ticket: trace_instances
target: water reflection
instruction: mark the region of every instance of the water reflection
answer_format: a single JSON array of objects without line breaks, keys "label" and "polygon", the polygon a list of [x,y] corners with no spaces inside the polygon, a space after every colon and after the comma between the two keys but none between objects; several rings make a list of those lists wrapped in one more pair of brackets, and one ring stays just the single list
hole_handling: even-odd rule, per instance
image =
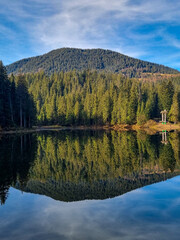
[{"label": "water reflection", "polygon": [[1,204],[4,204],[8,196],[8,191],[10,187],[11,186],[18,182],[20,186],[25,186],[29,179],[28,173],[29,174],[30,167],[34,161],[36,156],[37,143],[37,139],[35,135],[22,135],[20,136],[9,136],[1,137],[0,140],[0,198]]},{"label": "water reflection", "polygon": [[165,130],[166,131],[162,131],[161,134],[162,135],[162,139],[161,143],[166,144],[168,144],[167,135],[167,131]]},{"label": "water reflection", "polygon": [[104,199],[121,195],[134,189],[170,178],[180,174],[180,164],[179,157],[180,137],[178,132],[169,133],[167,144],[161,144],[161,135],[148,135],[143,132],[113,132],[91,131],[62,131],[50,133],[31,134],[20,136],[10,136],[2,137],[0,141],[0,188],[1,204],[4,204],[8,196],[8,191],[10,186],[25,192],[36,193],[48,196],[57,200],[66,201],[76,201],[86,199]]},{"label": "water reflection", "polygon": [[145,187],[115,198],[101,201],[93,200],[67,203],[58,201],[39,195],[30,194],[26,193],[22,194],[18,190],[11,189],[9,198],[6,205],[1,207],[0,222],[0,232],[1,240],[60,240],[81,240],[103,239],[106,240],[112,239],[135,240],[157,240],[161,239],[166,240],[179,240],[180,210],[180,190],[179,186],[180,182],[180,176],[167,181]]}]

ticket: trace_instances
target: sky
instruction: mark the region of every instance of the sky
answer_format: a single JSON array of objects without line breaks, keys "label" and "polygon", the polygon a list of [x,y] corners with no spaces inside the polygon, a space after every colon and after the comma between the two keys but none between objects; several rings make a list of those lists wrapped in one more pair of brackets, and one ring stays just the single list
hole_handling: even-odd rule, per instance
[{"label": "sky", "polygon": [[90,48],[100,48],[114,50],[129,56],[169,66],[180,70],[180,1],[176,0],[5,0],[0,0],[0,58],[5,65],[24,58],[40,55],[61,47]]}]

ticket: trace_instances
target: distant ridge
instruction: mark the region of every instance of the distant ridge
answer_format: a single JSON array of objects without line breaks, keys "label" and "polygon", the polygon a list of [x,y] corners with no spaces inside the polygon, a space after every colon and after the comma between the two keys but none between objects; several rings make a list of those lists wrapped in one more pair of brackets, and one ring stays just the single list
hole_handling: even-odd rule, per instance
[{"label": "distant ridge", "polygon": [[65,71],[70,71],[75,69],[80,71],[89,69],[90,70],[106,71],[115,73],[116,72],[121,72],[126,75],[130,77],[140,77],[142,73],[151,73],[174,74],[179,73],[179,71],[162,65],[157,64],[144,61],[127,56],[114,51],[101,49],[87,49],[65,48],[54,50],[46,54],[40,56],[23,59],[7,66],[6,65],[8,74],[12,73],[17,74],[20,70],[24,73],[33,72],[37,72],[41,70],[50,75],[54,72]]},{"label": "distant ridge", "polygon": [[46,181],[33,180],[29,180],[25,186],[16,185],[12,186],[22,191],[51,197],[53,199],[66,202],[79,201],[90,199],[101,199],[101,200],[109,198],[113,198],[127,193],[131,191],[151,184],[160,182],[178,175],[180,172],[176,172],[172,173],[166,173],[166,175],[163,173],[147,174],[144,176],[138,176],[134,179],[130,178],[121,178],[110,180],[104,180],[92,182],[91,183],[85,182],[79,182],[75,183],[71,182],[53,181],[55,180],[50,179]]}]

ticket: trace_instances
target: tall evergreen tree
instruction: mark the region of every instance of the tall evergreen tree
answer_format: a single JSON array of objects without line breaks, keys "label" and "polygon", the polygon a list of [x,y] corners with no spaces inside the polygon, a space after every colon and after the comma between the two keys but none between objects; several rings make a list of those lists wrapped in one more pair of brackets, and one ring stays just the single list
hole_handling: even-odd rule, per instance
[{"label": "tall evergreen tree", "polygon": [[174,93],[174,87],[172,81],[167,81],[169,82],[164,81],[160,84],[158,92],[159,106],[160,110],[165,110],[170,111],[171,106]]},{"label": "tall evergreen tree", "polygon": [[169,114],[169,120],[175,123],[177,123],[179,120],[180,114],[179,101],[180,97],[179,96],[180,94],[177,92],[175,92],[173,98],[173,100],[171,108]]},{"label": "tall evergreen tree", "polygon": [[10,83],[7,76],[6,70],[1,60],[0,62],[0,126],[3,127],[9,126],[11,125],[10,108],[10,97],[9,99],[10,93]]}]

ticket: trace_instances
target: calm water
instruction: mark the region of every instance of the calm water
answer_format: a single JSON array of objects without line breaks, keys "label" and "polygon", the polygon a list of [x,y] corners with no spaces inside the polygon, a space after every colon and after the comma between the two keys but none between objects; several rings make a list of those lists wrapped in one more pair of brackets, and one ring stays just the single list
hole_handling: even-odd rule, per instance
[{"label": "calm water", "polygon": [[0,240],[26,240],[87,239],[133,239],[170,240],[179,239],[180,229],[180,134],[176,132],[166,134],[150,135],[141,132],[137,133],[131,132],[75,131],[62,131],[56,132],[24,135],[20,136],[4,136],[0,138]]}]

